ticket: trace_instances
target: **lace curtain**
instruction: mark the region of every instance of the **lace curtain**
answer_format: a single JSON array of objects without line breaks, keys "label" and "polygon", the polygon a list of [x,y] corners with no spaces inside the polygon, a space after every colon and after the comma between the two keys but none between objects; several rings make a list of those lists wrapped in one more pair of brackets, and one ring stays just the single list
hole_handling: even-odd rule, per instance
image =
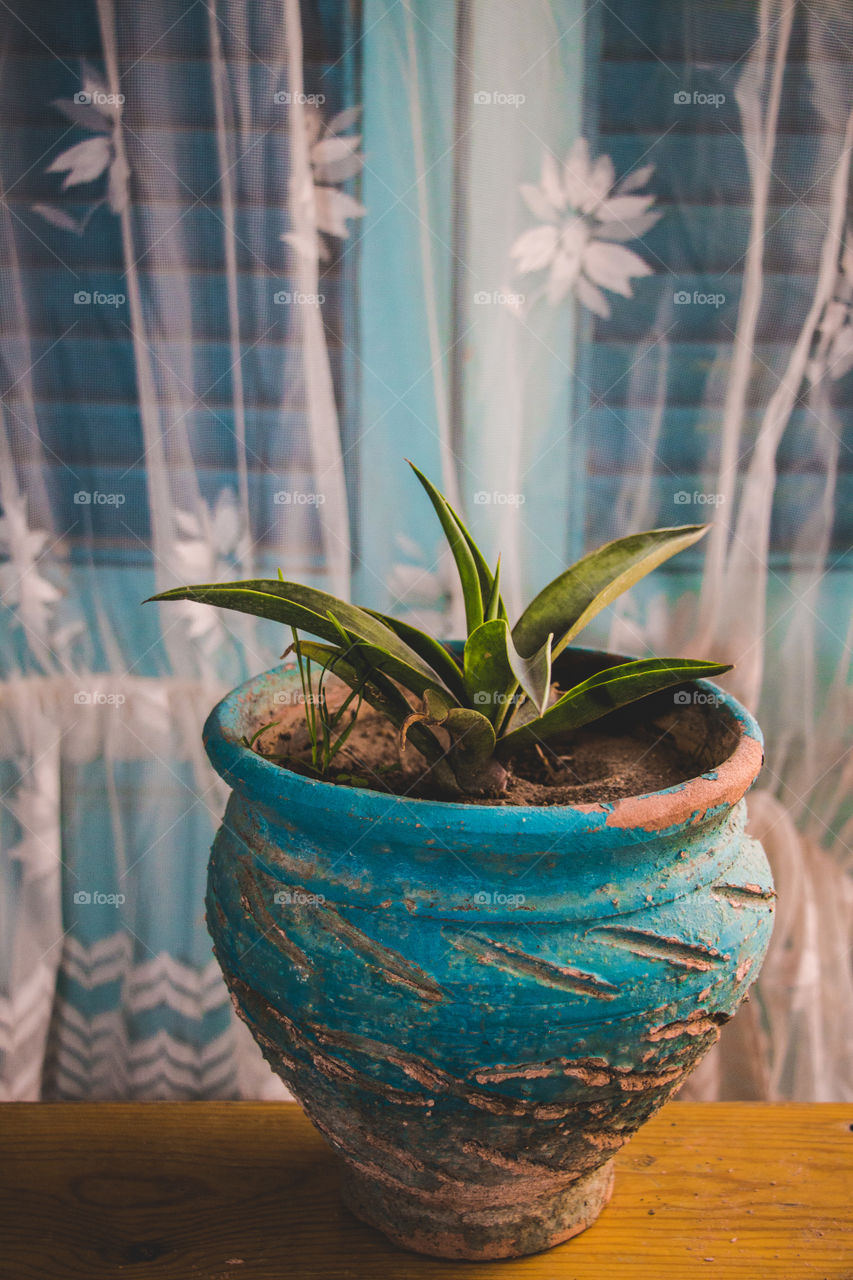
[{"label": "lace curtain", "polygon": [[200,749],[200,723],[218,694],[281,653],[278,628],[196,607],[139,607],[151,591],[181,582],[284,572],[454,634],[460,605],[429,514],[407,478],[403,456],[416,460],[461,505],[490,557],[502,551],[504,584],[515,606],[589,546],[637,528],[713,519],[709,538],[631,593],[591,636],[620,652],[675,651],[736,662],[725,684],[757,712],[767,733],[768,765],[750,801],[750,823],[771,856],[780,896],[774,944],[751,1000],[686,1088],[693,1097],[851,1098],[851,949],[850,442],[853,258],[849,237],[853,19],[836,3],[615,0],[398,0],[133,5],[101,0],[74,9],[8,7],[0,21],[3,61],[0,473],[3,625],[0,910],[0,1078],[7,1097],[276,1096],[277,1084],[232,1017],[201,918],[206,853],[225,798]]}]

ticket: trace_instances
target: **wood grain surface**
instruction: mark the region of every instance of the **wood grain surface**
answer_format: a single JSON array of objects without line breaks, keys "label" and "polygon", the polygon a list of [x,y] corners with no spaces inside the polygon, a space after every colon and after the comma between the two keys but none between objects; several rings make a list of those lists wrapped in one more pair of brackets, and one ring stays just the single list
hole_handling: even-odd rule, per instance
[{"label": "wood grain surface", "polygon": [[404,1280],[450,1277],[549,1280],[680,1280],[853,1279],[853,1104],[668,1104],[618,1155],[614,1199],[591,1230],[553,1251],[520,1260],[488,1263],[442,1262],[403,1252],[350,1216],[339,1203],[334,1157],[294,1103],[5,1104],[0,1109],[0,1276],[5,1280]]}]

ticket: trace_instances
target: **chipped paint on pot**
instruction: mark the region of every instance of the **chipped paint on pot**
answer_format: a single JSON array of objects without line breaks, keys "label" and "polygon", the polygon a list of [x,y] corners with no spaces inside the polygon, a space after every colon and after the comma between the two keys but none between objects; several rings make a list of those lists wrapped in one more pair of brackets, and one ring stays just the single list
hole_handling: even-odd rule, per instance
[{"label": "chipped paint on pot", "polygon": [[206,918],[235,1004],[268,1059],[342,1160],[342,1193],[351,1210],[403,1246],[440,1257],[487,1259],[536,1253],[589,1227],[611,1195],[613,1155],[672,1093],[711,1046],[755,979],[769,942],[775,894],[763,849],[744,833],[744,796],[761,766],[761,735],[755,722],[735,700],[703,681],[738,742],[728,760],[701,777],[661,792],[599,805],[516,807],[417,800],[310,780],[279,767],[240,745],[294,675],[279,667],[231,692],[208,717],[204,739],[213,764],[233,790],[210,860]]}]

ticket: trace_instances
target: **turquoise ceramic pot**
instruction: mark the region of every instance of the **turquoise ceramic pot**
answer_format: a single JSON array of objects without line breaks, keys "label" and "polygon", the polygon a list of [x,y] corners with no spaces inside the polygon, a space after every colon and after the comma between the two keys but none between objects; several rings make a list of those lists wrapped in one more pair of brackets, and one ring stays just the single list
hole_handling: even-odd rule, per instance
[{"label": "turquoise ceramic pot", "polygon": [[707,711],[710,726],[727,734],[731,748],[717,768],[665,791],[604,804],[538,808],[430,802],[313,781],[276,766],[240,744],[263,721],[294,677],[279,667],[235,690],[212,712],[204,731],[209,758],[233,791],[210,861],[207,917],[218,957],[238,1009],[272,1065],[341,1158],[344,1199],[355,1213],[406,1247],[443,1257],[496,1258],[540,1251],[588,1227],[611,1195],[613,1154],[670,1095],[716,1040],[757,974],[770,939],[774,892],[763,848],[744,834],[744,794],[762,766],[761,731],[739,703],[703,681],[693,687],[718,699]]}]

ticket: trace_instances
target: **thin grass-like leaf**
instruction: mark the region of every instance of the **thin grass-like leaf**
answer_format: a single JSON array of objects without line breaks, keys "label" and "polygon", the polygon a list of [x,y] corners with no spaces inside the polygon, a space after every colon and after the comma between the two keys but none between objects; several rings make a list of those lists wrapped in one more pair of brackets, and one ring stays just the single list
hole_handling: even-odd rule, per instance
[{"label": "thin grass-like leaf", "polygon": [[[379,671],[370,671],[363,688],[364,701],[385,717],[399,729],[413,710],[411,705],[393,683]],[[345,659],[335,647],[310,641],[302,641],[302,652],[320,662],[329,662],[331,673],[338,677],[351,688],[358,687],[366,674],[356,649],[352,650]],[[417,748],[433,767],[445,762],[446,752],[434,735],[427,729],[419,725],[409,731],[409,735]]]}]

